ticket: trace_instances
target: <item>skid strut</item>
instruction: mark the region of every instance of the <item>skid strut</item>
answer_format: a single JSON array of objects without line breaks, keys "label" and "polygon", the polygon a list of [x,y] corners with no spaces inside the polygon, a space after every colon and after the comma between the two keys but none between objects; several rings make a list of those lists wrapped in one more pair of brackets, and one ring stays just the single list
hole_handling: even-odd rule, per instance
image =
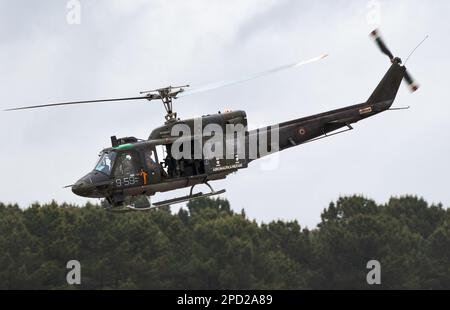
[{"label": "skid strut", "polygon": [[191,186],[190,190],[189,195],[174,198],[153,203],[152,204],[150,196],[140,195],[135,198],[140,197],[141,202],[145,198],[146,201],[144,205],[138,206],[139,202],[132,202],[126,205],[119,205],[115,206],[108,203],[104,203],[107,210],[116,212],[137,211],[147,211],[158,208],[193,200],[201,198],[209,197],[221,194],[226,192],[225,188],[216,192],[213,188],[207,181],[201,184],[207,185],[211,192],[207,193],[203,193],[201,192],[193,194],[193,189],[197,184]]}]

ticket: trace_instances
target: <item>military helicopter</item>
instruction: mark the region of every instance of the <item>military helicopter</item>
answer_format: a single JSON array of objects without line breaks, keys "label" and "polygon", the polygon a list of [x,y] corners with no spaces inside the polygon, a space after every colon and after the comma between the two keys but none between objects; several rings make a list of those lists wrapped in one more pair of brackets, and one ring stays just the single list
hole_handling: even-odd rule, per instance
[{"label": "military helicopter", "polygon": [[[165,123],[151,132],[147,140],[141,140],[134,137],[111,137],[111,147],[102,150],[99,155],[99,159],[93,170],[72,185],[67,186],[77,195],[92,198],[102,198],[102,205],[109,211],[145,211],[195,199],[224,193],[225,189],[215,191],[209,182],[226,178],[230,174],[247,167],[250,162],[266,155],[292,147],[345,132],[353,129],[352,124],[384,111],[403,108],[391,108],[402,80],[406,81],[411,91],[416,91],[418,86],[407,71],[400,58],[394,57],[382,39],[378,30],[374,30],[370,35],[383,53],[389,57],[391,65],[366,102],[284,122],[265,128],[247,131],[247,117],[245,111],[226,111],[197,118],[181,120],[173,109],[173,101],[184,96],[231,85],[283,70],[300,66],[323,59],[327,54],[308,60],[279,67],[254,75],[235,80],[210,84],[196,89],[188,89],[189,85],[168,87],[142,92],[136,97],[106,99],[46,104],[7,109],[8,111],[88,103],[133,100],[161,100],[166,110]],[[220,128],[225,130],[229,126],[239,126],[244,129],[243,139],[236,139],[235,135],[225,135],[215,140],[214,148],[226,148],[229,156],[205,156],[204,146]],[[190,194],[163,201],[152,202],[150,197],[160,192],[170,191],[190,187]],[[193,193],[194,186],[205,183],[210,191],[206,193]],[[277,145],[271,144],[272,152],[261,151],[261,145],[266,145],[276,137]],[[178,132],[174,129],[181,126],[190,133],[180,137]],[[181,150],[184,156],[176,156],[174,149]],[[215,125],[215,130],[206,132],[207,127]],[[264,141],[269,134],[271,138]],[[262,138],[260,133],[265,131]]]}]

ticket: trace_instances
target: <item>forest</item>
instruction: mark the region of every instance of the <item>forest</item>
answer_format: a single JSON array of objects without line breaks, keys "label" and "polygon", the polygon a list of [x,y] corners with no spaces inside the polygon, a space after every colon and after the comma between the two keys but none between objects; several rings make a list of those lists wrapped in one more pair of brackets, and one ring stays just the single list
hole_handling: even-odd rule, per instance
[{"label": "forest", "polygon": [[[297,220],[289,221],[274,220],[268,223],[261,223],[249,218],[244,211],[233,211],[226,199],[202,199],[190,202],[176,214],[166,208],[147,212],[111,213],[94,204],[78,206],[53,202],[46,204],[34,204],[26,208],[0,203],[0,289],[370,289],[450,289],[450,211],[439,204],[428,204],[424,199],[413,196],[393,197],[386,203],[381,204],[362,196],[341,197],[323,208],[320,223],[314,228],[303,228]],[[69,285],[65,279],[69,270],[66,265],[69,260],[80,261],[81,284]],[[368,284],[366,277],[370,270],[366,265],[369,260],[378,260],[381,267],[381,284]],[[292,202],[292,208],[297,208],[300,216],[302,207]]]}]

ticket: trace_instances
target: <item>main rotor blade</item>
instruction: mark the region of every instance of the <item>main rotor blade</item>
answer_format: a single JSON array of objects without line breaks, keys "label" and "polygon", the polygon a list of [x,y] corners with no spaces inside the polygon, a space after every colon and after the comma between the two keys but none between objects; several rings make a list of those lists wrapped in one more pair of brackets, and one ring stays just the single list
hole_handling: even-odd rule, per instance
[{"label": "main rotor blade", "polygon": [[278,67],[262,72],[252,75],[245,76],[238,79],[233,80],[221,81],[204,85],[197,88],[186,90],[178,94],[177,97],[182,97],[184,96],[212,90],[223,87],[229,86],[247,81],[278,72],[284,70],[292,68],[297,67],[317,61],[322,59],[328,56],[327,54],[322,54],[322,55],[308,60],[285,65]]},{"label": "main rotor blade", "polygon": [[[198,88],[181,92],[174,97],[180,97],[206,91],[212,90],[218,88],[232,85],[243,82],[288,69],[311,63],[322,59],[328,56],[326,53],[320,56],[310,59],[306,61],[298,62],[282,66],[275,68],[256,74],[243,77],[239,79],[219,82],[204,85]],[[149,100],[156,99],[150,96],[152,95],[147,95],[145,96],[133,97],[119,98],[107,99],[91,100],[83,101],[65,102],[28,106],[6,109],[2,111],[11,111],[29,109],[58,106],[90,103],[119,101],[132,100],[145,99]]]},{"label": "main rotor blade", "polygon": [[19,107],[15,108],[11,108],[3,110],[4,111],[11,111],[18,110],[31,109],[47,107],[59,106],[68,105],[82,104],[89,103],[103,102],[120,101],[130,100],[143,99],[150,99],[150,97],[146,96],[142,96],[138,97],[117,98],[109,99],[105,99],[93,100],[81,101],[67,102],[55,103],[39,105],[29,106]]}]

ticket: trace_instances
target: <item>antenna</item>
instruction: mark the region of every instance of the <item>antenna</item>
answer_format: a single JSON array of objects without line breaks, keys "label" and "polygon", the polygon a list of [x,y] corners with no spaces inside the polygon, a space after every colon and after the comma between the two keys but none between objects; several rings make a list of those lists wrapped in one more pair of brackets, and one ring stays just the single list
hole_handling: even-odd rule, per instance
[{"label": "antenna", "polygon": [[406,66],[406,62],[407,63],[409,59],[419,46],[423,44],[422,43],[430,36],[426,35],[424,39],[412,50],[406,59],[405,63],[404,63]]}]

